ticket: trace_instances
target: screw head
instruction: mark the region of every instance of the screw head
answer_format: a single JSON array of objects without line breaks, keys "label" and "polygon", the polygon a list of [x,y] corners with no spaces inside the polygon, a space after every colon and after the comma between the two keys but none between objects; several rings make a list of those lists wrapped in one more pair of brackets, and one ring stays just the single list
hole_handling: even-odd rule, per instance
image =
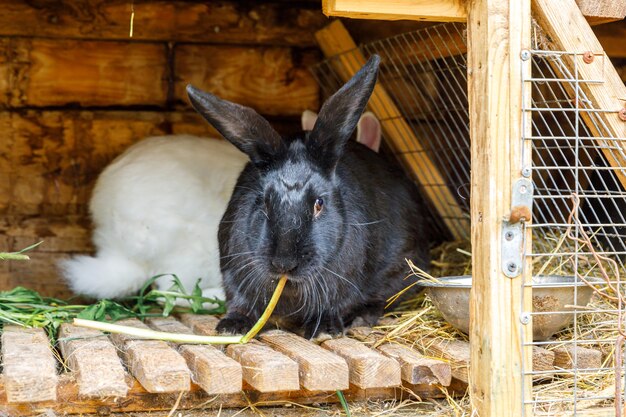
[{"label": "screw head", "polygon": [[528,178],[531,176],[532,171],[530,167],[524,167],[521,171],[522,176]]},{"label": "screw head", "polygon": [[514,234],[512,231],[507,231],[505,234],[505,239],[508,241],[512,241],[515,235]]},{"label": "screw head", "polygon": [[514,262],[510,262],[507,264],[507,268],[509,272],[513,273],[517,271],[517,264]]},{"label": "screw head", "polygon": [[526,50],[522,50],[520,54],[520,58],[524,61],[526,61],[530,59],[531,58],[531,54],[530,51]]},{"label": "screw head", "polygon": [[526,312],[525,312],[520,315],[520,322],[524,325],[526,325],[530,323],[530,318],[531,320],[530,314]]},{"label": "screw head", "polygon": [[618,113],[619,120],[626,121],[626,108],[622,108]]},{"label": "screw head", "polygon": [[583,62],[585,62],[587,64],[593,63],[595,56],[592,51],[587,51],[583,53]]}]

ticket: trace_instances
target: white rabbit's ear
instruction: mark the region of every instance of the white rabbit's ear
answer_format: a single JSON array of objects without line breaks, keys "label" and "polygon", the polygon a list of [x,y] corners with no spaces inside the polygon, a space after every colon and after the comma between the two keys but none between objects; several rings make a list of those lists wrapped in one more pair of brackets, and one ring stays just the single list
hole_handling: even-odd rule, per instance
[{"label": "white rabbit's ear", "polygon": [[379,121],[375,115],[371,112],[367,111],[361,116],[357,125],[357,142],[361,143],[376,152],[378,152],[381,144],[381,126]]},{"label": "white rabbit's ear", "polygon": [[310,110],[304,110],[301,117],[302,129],[304,131],[309,131],[313,130],[313,128],[317,119],[318,115],[314,112]]}]

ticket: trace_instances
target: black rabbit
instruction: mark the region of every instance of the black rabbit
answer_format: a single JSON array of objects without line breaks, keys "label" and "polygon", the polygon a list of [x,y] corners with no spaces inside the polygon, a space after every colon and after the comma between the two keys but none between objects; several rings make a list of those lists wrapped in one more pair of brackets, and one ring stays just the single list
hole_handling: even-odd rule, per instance
[{"label": "black rabbit", "polygon": [[387,299],[405,287],[403,279],[407,274],[406,257],[425,269],[428,259],[428,243],[423,231],[422,206],[417,188],[400,170],[363,145],[348,141],[375,86],[380,58],[374,55],[353,78],[324,103],[313,129],[292,137],[281,138],[265,119],[249,108],[223,100],[188,85],[187,90],[192,104],[222,135],[250,157],[250,162],[240,176],[219,228],[221,265],[229,310],[217,327],[222,332],[246,332],[259,318],[281,275],[288,275],[288,281],[274,314],[278,323],[293,330],[302,329],[306,338],[322,332],[337,334],[359,317],[372,325],[381,314]]}]

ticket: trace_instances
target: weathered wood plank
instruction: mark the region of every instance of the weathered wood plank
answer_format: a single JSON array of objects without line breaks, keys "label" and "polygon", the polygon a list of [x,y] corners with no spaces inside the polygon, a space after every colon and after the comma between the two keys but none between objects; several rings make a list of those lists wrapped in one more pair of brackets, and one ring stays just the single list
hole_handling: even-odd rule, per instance
[{"label": "weathered wood plank", "polygon": [[[407,143],[411,145],[413,153],[399,153],[399,160],[406,169],[423,187],[424,192],[454,237],[460,239],[469,235],[469,223],[455,196],[447,186],[443,175],[436,165],[424,151],[425,145],[414,133],[389,95],[379,82],[375,88],[369,102],[368,107],[380,120],[386,138],[390,141],[389,145],[395,152],[399,149],[406,149]],[[340,21],[336,20],[325,28],[316,33],[316,37],[326,57],[336,57],[330,63],[341,78],[346,81],[359,70],[366,61],[364,56],[357,48],[350,35]]]},{"label": "weathered wood plank", "polygon": [[1,83],[7,87],[6,94],[0,95],[0,106],[14,108],[29,106],[62,106],[70,104],[77,104],[83,106],[111,106],[142,105],[165,106],[167,97],[167,50],[165,45],[141,43],[61,40],[30,38],[13,38],[6,40],[4,53],[11,58],[0,62],[0,74],[9,78]]},{"label": "weathered wood plank", "polygon": [[175,65],[176,71],[175,96],[179,102],[188,103],[185,87],[190,83],[197,87],[210,92],[224,99],[254,108],[259,113],[270,115],[299,115],[306,109],[318,110],[319,102],[319,86],[306,67],[318,60],[316,51],[304,51],[298,60],[290,48],[267,47],[253,48],[245,47],[183,44],[175,47]]},{"label": "weathered wood plank", "polygon": [[393,387],[401,385],[401,375],[400,364],[395,360],[369,348],[359,341],[349,338],[344,337],[328,340],[322,343],[321,346],[340,356],[346,360],[349,368],[349,377],[350,383],[364,389],[373,388]]},{"label": "weathered wood plank", "polygon": [[[229,394],[241,391],[242,387],[242,368],[240,364],[223,353],[219,348],[209,345],[190,345],[182,344],[177,346],[179,352],[185,360],[191,372],[192,381],[210,394]],[[146,321],[151,328],[165,332],[189,334],[193,333],[191,329],[173,318],[148,318]]]},{"label": "weathered wood plank", "polygon": [[[122,334],[111,334],[111,340],[120,351],[126,365],[129,370],[148,392],[177,392],[190,390],[190,372],[183,357],[164,341],[138,339]],[[148,327],[140,321],[135,319],[128,319],[117,322],[118,324],[142,328]]]},{"label": "weathered wood plank", "polygon": [[[381,3],[375,0],[322,0],[322,10],[327,16],[331,16],[361,19],[392,20],[409,20],[447,22],[454,21],[463,22],[467,20],[467,8],[471,6],[471,2],[464,0],[440,0],[435,2],[426,0],[394,0]],[[611,0],[575,0],[581,11],[590,24],[599,24],[623,19],[626,15],[626,2]]]},{"label": "weathered wood plank", "polygon": [[[27,403],[6,403],[5,384],[0,380],[0,413],[13,417],[35,415],[41,415],[41,410],[50,410],[60,415],[82,415],[118,413],[147,412],[163,410],[170,411],[180,395],[179,393],[148,393],[134,378],[127,397],[122,401],[112,397],[97,399],[81,397],[75,384],[70,375],[61,375],[57,401],[33,404]],[[208,394],[193,384],[191,391],[183,393],[178,404],[177,410],[205,408],[210,409],[248,407],[251,401],[255,406],[272,405],[284,402],[303,404],[338,403],[339,399],[335,392],[313,392],[302,390],[262,393],[256,391],[244,390],[245,396],[238,394],[222,395],[216,396]],[[343,391],[347,401],[403,400],[410,397],[406,390],[398,388],[389,388],[362,390],[355,387]],[[445,395],[437,385],[415,385],[410,387],[411,391],[421,398],[444,398]],[[454,384],[453,390],[460,396],[465,392],[466,386]]]},{"label": "weathered wood plank", "polygon": [[[503,224],[511,212],[511,192],[524,164],[531,163],[521,157],[530,155],[530,142],[520,140],[531,123],[522,124],[522,108],[528,104],[530,94],[522,95],[522,72],[530,74],[530,61],[520,61],[521,51],[531,49],[531,24],[530,1],[469,0],[468,5],[468,50],[467,59],[471,152],[471,232],[473,276],[470,300],[470,333],[471,353],[470,394],[473,407],[482,417],[519,416],[532,414],[532,406],[521,400],[531,396],[532,380],[522,365],[530,363],[531,348],[524,345],[532,341],[532,330],[524,331],[519,316],[522,311],[531,311],[531,288],[524,286],[524,282],[530,281],[532,269],[517,265],[521,273],[514,278],[505,277],[502,267]],[[531,231],[527,228],[522,241],[527,243],[526,248],[521,244],[514,250],[530,254]]]},{"label": "weathered wood plank", "polygon": [[586,18],[589,24],[600,24],[624,19],[626,16],[626,1],[620,0],[575,0],[581,12]]},{"label": "weathered wood plank", "polygon": [[180,314],[179,318],[183,324],[190,328],[193,332],[197,334],[209,336],[219,334],[216,330],[217,324],[219,323],[219,319],[214,316],[208,315],[198,315],[187,313],[183,314]]},{"label": "weathered wood plank", "polygon": [[[458,379],[463,382],[469,382],[470,354],[470,343],[459,340],[437,340],[433,339],[428,341],[424,347],[425,352],[429,357],[440,358],[450,363],[452,377]],[[532,353],[532,370],[537,371],[547,371],[554,370],[554,352],[548,350],[537,346],[533,346]]]},{"label": "weathered wood plank", "polygon": [[[626,159],[624,155],[626,151],[626,144],[622,141],[612,141],[606,137],[623,138],[626,134],[626,123],[619,118],[618,111],[625,109],[623,100],[626,95],[626,88],[619,75],[602,50],[602,46],[585,20],[573,0],[565,0],[557,4],[553,2],[544,0],[533,1],[533,11],[539,24],[551,39],[555,50],[569,51],[580,53],[587,51],[601,54],[588,64],[583,63],[582,56],[575,57],[579,62],[576,68],[580,80],[603,80],[603,83],[588,83],[582,82],[578,84],[582,91],[592,102],[594,108],[612,111],[599,113],[596,116],[603,128],[604,132],[599,132],[591,118],[585,111],[580,113],[593,135],[599,137],[598,142],[604,155],[612,168],[626,167]],[[614,171],[622,186],[626,189],[626,172],[621,168]],[[615,152],[611,148],[619,145],[621,152]]]},{"label": "weathered wood plank", "polygon": [[298,363],[299,368],[300,382],[303,388],[312,391],[330,391],[347,389],[349,385],[349,367],[344,359],[320,347],[312,342],[294,334],[279,330],[273,330],[262,333],[258,338],[275,349],[285,354]]},{"label": "weathered wood plank", "polygon": [[552,350],[554,353],[554,365],[556,368],[567,369],[598,369],[602,367],[602,352],[598,350],[577,346],[568,345],[566,346],[558,347]]},{"label": "weathered wood plank", "polygon": [[383,354],[398,361],[401,365],[402,379],[407,382],[413,384],[439,384],[443,386],[449,386],[452,378],[451,368],[449,363],[443,361],[425,357],[415,350],[403,345],[392,343],[386,343],[377,347]]},{"label": "weathered wood plank", "polygon": [[363,19],[392,20],[420,20],[444,22],[449,21],[465,22],[467,17],[465,0],[442,0],[434,2],[427,0],[396,0],[383,2],[372,0],[322,0],[322,7],[323,13],[328,16],[332,16]]},{"label": "weathered wood plank", "polygon": [[56,362],[47,335],[43,329],[30,329],[12,325],[5,325],[1,337],[4,386],[8,403],[31,403],[43,401],[53,401],[57,399],[57,386],[58,378],[56,370]]},{"label": "weathered wood plank", "polygon": [[103,397],[110,396],[125,397],[129,388],[125,379],[126,373],[114,346],[107,336],[100,331],[78,327],[65,323],[60,326],[58,337],[58,345],[66,365],[76,376],[79,395],[90,397]]},{"label": "weathered wood plank", "polygon": [[[227,1],[198,3],[183,1],[137,2],[133,4],[134,10],[133,40],[222,43],[266,44],[304,46],[314,46],[313,32],[325,24],[326,19],[317,7],[306,9],[300,4],[295,7],[289,4],[256,4],[252,2],[241,2]],[[4,5],[0,20],[0,36],[26,36],[62,38],[132,40],[129,36],[131,10],[129,2],[104,0],[89,1],[79,0],[64,0],[34,4],[27,2],[9,2]]]},{"label": "weathered wood plank", "polygon": [[243,372],[243,379],[249,386],[263,393],[281,391],[293,391],[298,390],[300,386],[299,381],[298,364],[287,356],[272,349],[266,345],[255,340],[245,344],[237,344],[229,345],[226,350],[227,354],[241,364]]}]

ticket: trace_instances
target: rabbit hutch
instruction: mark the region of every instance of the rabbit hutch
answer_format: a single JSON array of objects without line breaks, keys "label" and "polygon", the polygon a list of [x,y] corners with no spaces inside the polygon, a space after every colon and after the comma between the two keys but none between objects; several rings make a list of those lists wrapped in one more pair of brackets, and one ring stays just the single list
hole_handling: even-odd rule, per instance
[{"label": "rabbit hutch", "polygon": [[[0,14],[0,165],[0,319],[3,323],[0,416],[156,412],[170,415],[217,414],[227,408],[264,416],[264,407],[291,406],[294,414],[338,412],[449,416],[621,416],[624,412],[625,289],[626,229],[626,2],[605,0],[321,0],[284,1],[68,0],[60,1],[5,1]],[[367,107],[380,122],[383,152],[418,185],[436,236],[430,274],[407,264],[407,285],[419,281],[428,294],[389,308],[377,327],[348,328],[345,336],[314,342],[280,329],[260,334],[255,341],[222,347],[151,340],[79,327],[53,320],[73,295],[58,269],[59,260],[94,252],[88,202],[100,172],[129,146],[148,136],[188,134],[216,138],[220,135],[191,108],[184,87],[190,83],[230,101],[254,108],[280,133],[299,131],[303,111],[316,110],[376,53],[381,59],[378,81]],[[177,333],[214,334],[218,317],[187,312],[165,317],[123,320],[128,326]],[[18,326],[34,303],[39,315],[33,327]],[[44,242],[24,253],[19,251],[40,241]]]}]

